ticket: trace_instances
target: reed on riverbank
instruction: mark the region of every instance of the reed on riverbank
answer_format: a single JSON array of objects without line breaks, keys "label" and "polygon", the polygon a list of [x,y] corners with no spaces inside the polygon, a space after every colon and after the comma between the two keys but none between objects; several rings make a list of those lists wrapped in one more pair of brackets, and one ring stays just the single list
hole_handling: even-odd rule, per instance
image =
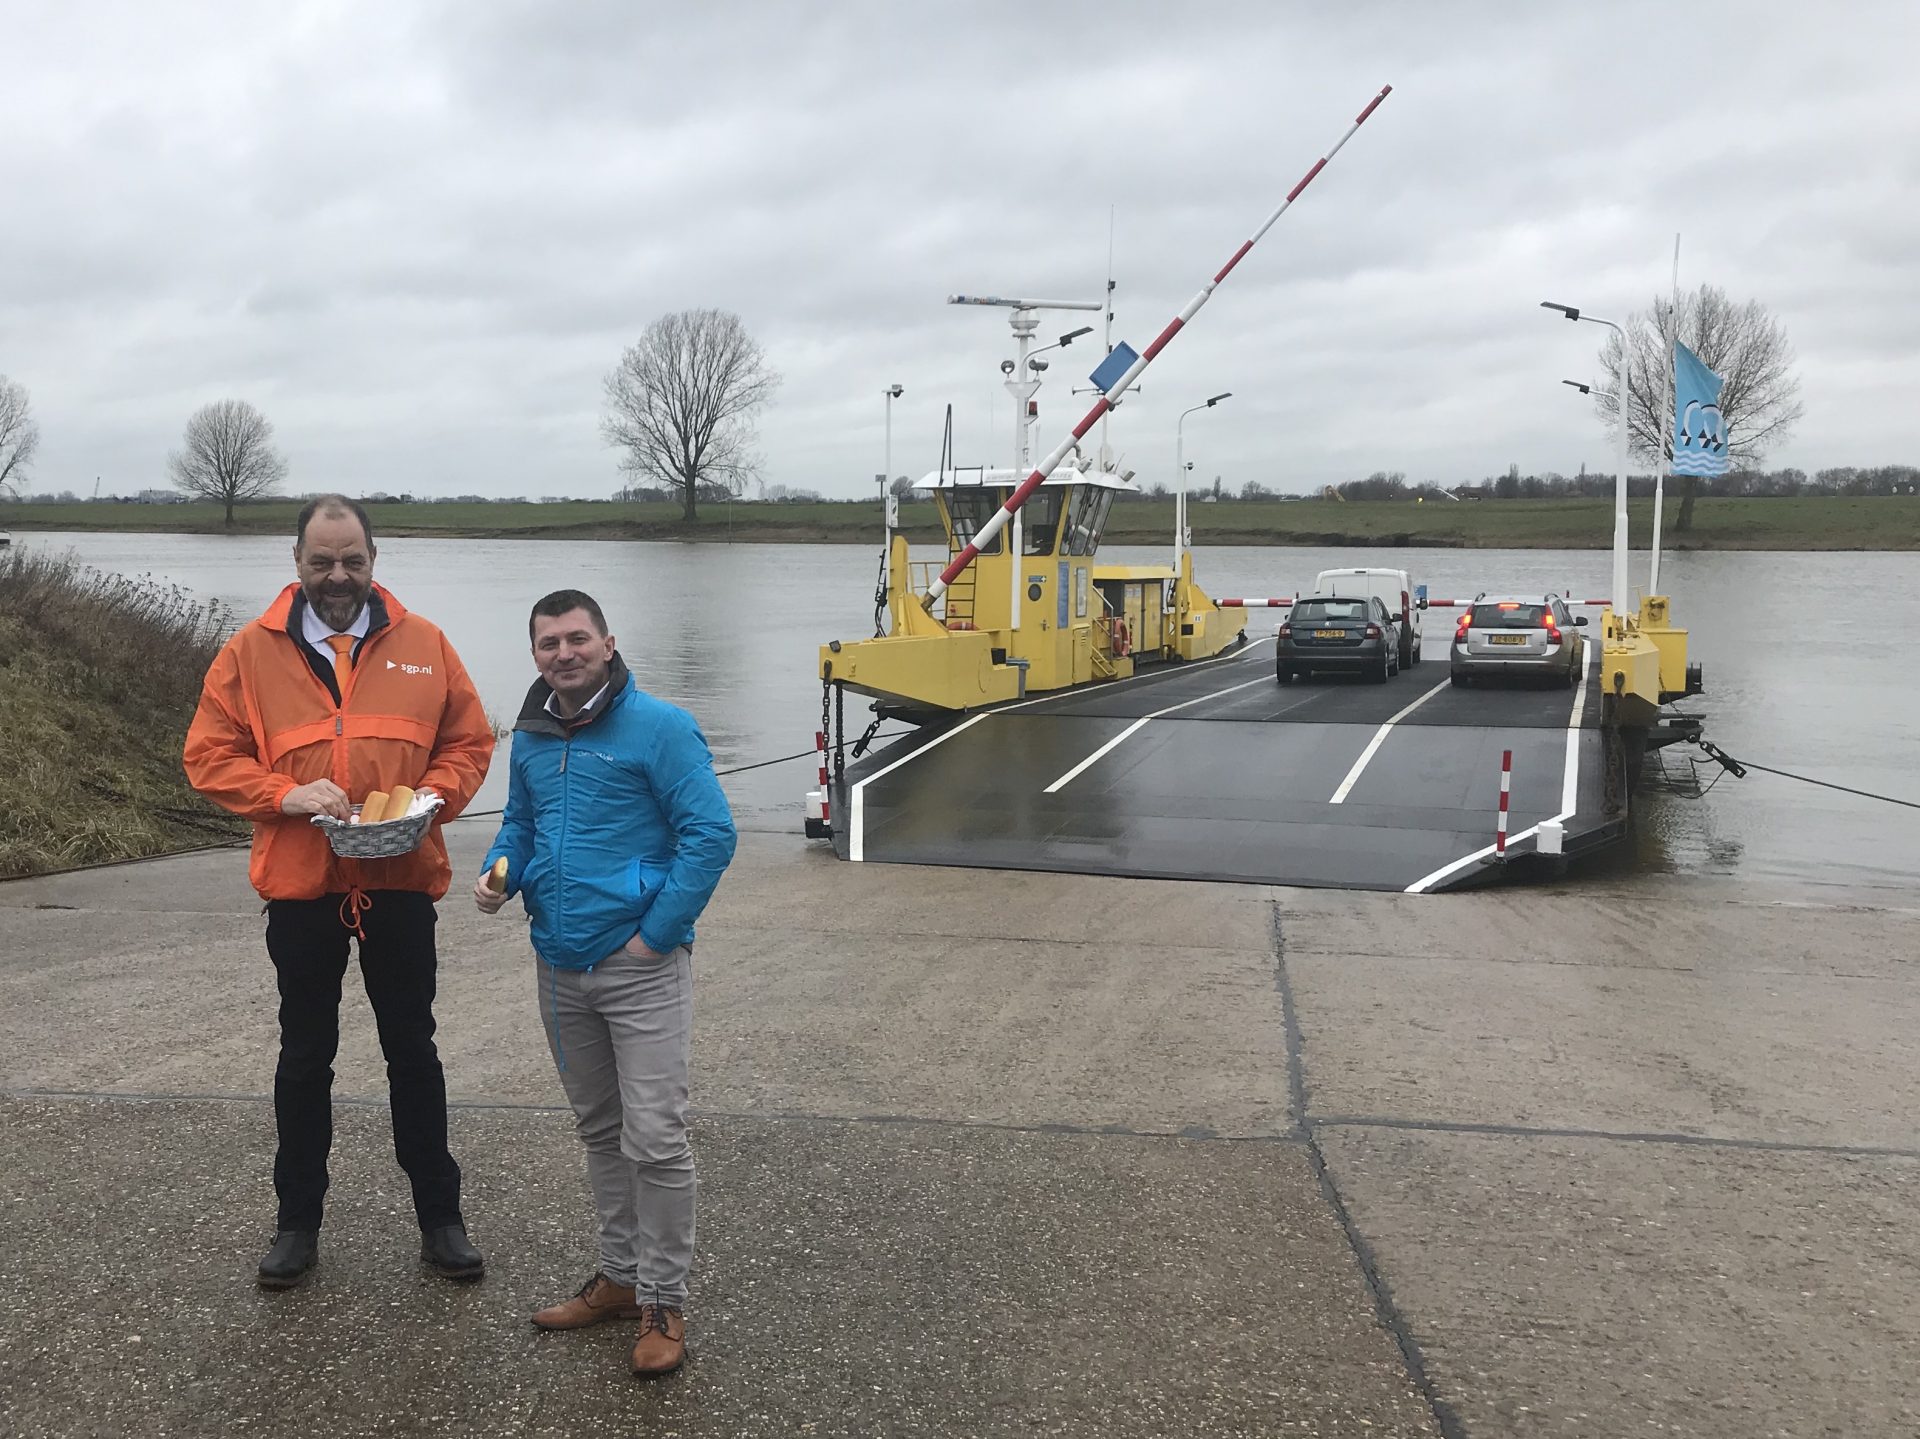
[{"label": "reed on riverbank", "polygon": [[201,799],[186,783],[179,757],[204,674],[233,623],[226,611],[156,581],[103,574],[64,556],[18,546],[0,551],[0,878],[160,854],[245,836],[247,825]]}]

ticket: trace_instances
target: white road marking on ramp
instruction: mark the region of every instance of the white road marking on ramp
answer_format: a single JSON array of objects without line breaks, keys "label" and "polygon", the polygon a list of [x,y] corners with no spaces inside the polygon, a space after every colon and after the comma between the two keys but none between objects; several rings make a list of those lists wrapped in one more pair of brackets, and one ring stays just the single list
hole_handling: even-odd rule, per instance
[{"label": "white road marking on ramp", "polygon": [[[864,787],[908,763],[985,718],[1066,698],[1084,698],[1095,687],[1083,684],[977,713],[932,741],[856,782],[849,790],[849,861],[864,861]],[[1108,693],[1142,679],[1172,678],[1200,667],[1226,662],[1240,662],[1254,657],[1244,653],[1218,655],[1168,670],[1154,669],[1098,688]],[[1119,742],[1118,738],[1047,789],[1051,793]],[[1224,690],[1155,712],[1150,718],[1232,691]],[[1274,633],[1249,640],[1242,651],[1277,637]]]},{"label": "white road marking on ramp", "polygon": [[1451,683],[1450,679],[1438,684],[1382,723],[1329,801],[1330,804],[1342,804],[1395,725]]},{"label": "white road marking on ramp", "polygon": [[1271,683],[1263,677],[1203,695],[1159,710],[1142,717],[1047,786],[1043,792],[1051,794],[1057,792],[1151,721],[1185,708],[1221,697],[1255,685]]},{"label": "white road marking on ramp", "polygon": [[854,784],[850,793],[851,822],[849,840],[849,860],[857,862],[863,860],[864,846],[864,789],[869,784],[936,747],[988,717],[986,713],[975,715],[913,751]]},{"label": "white road marking on ramp", "polygon": [[[1580,725],[1583,714],[1588,677],[1585,672],[1577,686],[1568,724],[1563,777],[1562,810],[1548,822],[1564,822],[1574,815],[1577,799]],[[1429,887],[1470,864],[1475,863],[1494,853],[1496,846],[1490,844],[1433,872],[1407,887],[1406,893],[1425,893]],[[1536,836],[1541,824],[1536,824],[1508,838],[1508,850],[1522,841]],[[1587,642],[1584,670],[1590,670],[1597,657],[1592,642]]]}]

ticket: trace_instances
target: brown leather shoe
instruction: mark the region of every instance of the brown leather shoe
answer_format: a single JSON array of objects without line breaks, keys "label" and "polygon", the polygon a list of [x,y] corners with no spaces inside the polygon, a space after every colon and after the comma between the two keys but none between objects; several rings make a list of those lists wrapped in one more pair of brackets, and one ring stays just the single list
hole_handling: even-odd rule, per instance
[{"label": "brown leather shoe", "polygon": [[685,1355],[685,1324],[682,1310],[650,1304],[640,1308],[641,1332],[632,1352],[632,1371],[636,1376],[651,1377],[667,1374],[680,1367]]},{"label": "brown leather shoe", "polygon": [[630,1319],[643,1316],[643,1309],[635,1304],[634,1287],[616,1284],[597,1272],[572,1298],[542,1309],[531,1316],[531,1322],[537,1327],[547,1330],[569,1330],[587,1327],[611,1319]]}]

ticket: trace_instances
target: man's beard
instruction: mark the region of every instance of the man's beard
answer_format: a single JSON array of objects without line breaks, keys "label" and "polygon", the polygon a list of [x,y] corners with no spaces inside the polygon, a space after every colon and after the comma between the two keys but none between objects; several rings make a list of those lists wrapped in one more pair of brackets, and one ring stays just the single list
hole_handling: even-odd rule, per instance
[{"label": "man's beard", "polygon": [[345,592],[330,592],[325,586],[315,585],[307,588],[306,595],[310,606],[321,620],[337,632],[346,630],[359,616],[370,594],[370,588],[355,588]]}]

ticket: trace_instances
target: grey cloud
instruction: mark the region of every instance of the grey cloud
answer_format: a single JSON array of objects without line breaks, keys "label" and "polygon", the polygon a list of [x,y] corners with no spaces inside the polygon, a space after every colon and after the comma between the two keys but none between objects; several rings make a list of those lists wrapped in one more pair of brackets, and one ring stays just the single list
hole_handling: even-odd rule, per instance
[{"label": "grey cloud", "polygon": [[[1548,296],[1616,314],[1664,290],[1672,233],[1684,232],[1683,284],[1711,281],[1775,308],[1801,354],[1809,415],[1781,461],[1811,465],[1914,458],[1903,397],[1920,377],[1908,338],[1920,128],[1901,71],[1917,37],[1908,5],[1851,5],[1844,28],[1790,5],[1505,6],[789,5],[768,3],[666,9],[613,4],[231,9],[170,5],[27,10],[8,37],[22,82],[0,94],[0,166],[23,179],[29,220],[0,230],[0,367],[32,387],[44,432],[42,484],[151,484],[194,403],[231,392],[263,405],[292,455],[295,485],[607,494],[619,479],[595,429],[601,377],[650,318],[707,303],[740,311],[788,380],[761,429],[770,480],[863,494],[881,456],[881,386],[896,380],[895,467],[929,467],[950,400],[964,459],[1005,462],[1012,409],[997,388],[1005,319],[941,303],[955,289],[1098,297],[1113,206],[1121,338],[1144,345],[1385,81],[1397,92],[1157,364],[1114,428],[1141,473],[1172,474],[1172,419],[1191,393],[1236,392],[1188,441],[1227,479],[1315,485],[1385,466],[1436,479],[1605,462],[1607,438],[1556,381],[1593,374],[1598,331],[1549,322],[1536,305]],[[1081,413],[1067,386],[1098,358],[1093,343],[1059,356],[1042,397],[1045,432]]]}]

